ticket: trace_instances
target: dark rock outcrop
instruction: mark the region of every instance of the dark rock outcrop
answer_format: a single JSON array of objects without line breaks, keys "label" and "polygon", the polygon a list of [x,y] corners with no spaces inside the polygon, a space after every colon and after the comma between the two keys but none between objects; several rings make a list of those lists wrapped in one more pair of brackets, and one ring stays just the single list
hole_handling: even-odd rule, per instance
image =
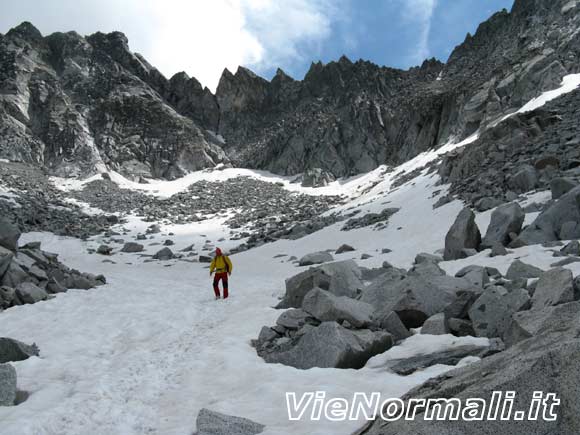
[{"label": "dark rock outcrop", "polygon": [[445,239],[445,243],[444,260],[453,260],[467,257],[465,249],[478,249],[481,243],[481,235],[476,223],[474,213],[468,208],[464,208],[457,217],[454,223],[448,232]]}]

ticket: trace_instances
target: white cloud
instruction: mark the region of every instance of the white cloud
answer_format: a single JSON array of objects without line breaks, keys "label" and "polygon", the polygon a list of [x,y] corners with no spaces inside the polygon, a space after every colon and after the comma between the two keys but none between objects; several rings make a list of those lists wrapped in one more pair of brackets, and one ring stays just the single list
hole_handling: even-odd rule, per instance
[{"label": "white cloud", "polygon": [[92,0],[20,0],[3,9],[0,18],[0,32],[4,32],[24,20],[29,20],[45,34],[57,31],[75,30],[84,35],[99,31],[108,32],[119,29],[128,36],[131,49],[142,54],[167,77],[184,70],[214,91],[224,67],[234,72],[240,64],[261,72],[274,66],[287,67],[300,60],[315,58],[320,55],[322,43],[331,36],[333,22],[347,16],[346,6],[350,0]]},{"label": "white cloud", "polygon": [[419,35],[415,49],[411,56],[411,62],[414,64],[420,64],[430,56],[429,43],[429,38],[431,27],[432,18],[437,4],[437,0],[403,0],[404,4],[403,17],[409,24],[418,26]]},{"label": "white cloud", "polygon": [[318,51],[316,46],[330,36],[332,21],[338,17],[337,9],[330,0],[216,0],[210,1],[172,0],[159,1],[150,0],[149,7],[157,23],[151,33],[152,40],[149,53],[144,53],[164,74],[170,75],[183,70],[194,76],[203,84],[214,90],[225,66],[234,73],[240,64],[260,71],[275,66],[282,66],[303,58],[302,47],[310,53]]}]

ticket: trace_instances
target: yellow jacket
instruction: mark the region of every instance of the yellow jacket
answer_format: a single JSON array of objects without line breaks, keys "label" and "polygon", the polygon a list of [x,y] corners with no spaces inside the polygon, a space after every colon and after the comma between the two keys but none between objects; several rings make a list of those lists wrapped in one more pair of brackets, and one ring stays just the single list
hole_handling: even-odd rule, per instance
[{"label": "yellow jacket", "polygon": [[221,273],[226,272],[231,273],[233,268],[231,261],[228,256],[224,255],[219,256],[215,256],[210,265],[210,273],[216,272],[217,273]]}]

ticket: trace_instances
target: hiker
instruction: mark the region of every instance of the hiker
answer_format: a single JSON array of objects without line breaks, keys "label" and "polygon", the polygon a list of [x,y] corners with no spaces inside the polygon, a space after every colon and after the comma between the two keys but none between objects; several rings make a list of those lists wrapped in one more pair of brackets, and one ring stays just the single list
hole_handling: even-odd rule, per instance
[{"label": "hiker", "polygon": [[228,256],[223,254],[220,248],[216,248],[215,256],[210,265],[210,276],[212,275],[215,269],[215,274],[213,282],[213,287],[215,295],[216,300],[220,299],[220,295],[219,282],[221,279],[223,286],[223,299],[228,298],[228,276],[231,275],[232,269],[232,265],[231,261]]}]

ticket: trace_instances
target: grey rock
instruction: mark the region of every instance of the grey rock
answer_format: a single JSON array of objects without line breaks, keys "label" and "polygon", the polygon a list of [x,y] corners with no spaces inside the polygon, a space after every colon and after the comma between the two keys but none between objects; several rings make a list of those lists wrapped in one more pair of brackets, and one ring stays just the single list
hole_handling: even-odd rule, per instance
[{"label": "grey rock", "polygon": [[508,251],[503,244],[496,242],[491,246],[491,250],[490,257],[492,257],[503,256],[508,255]]},{"label": "grey rock", "polygon": [[26,304],[33,304],[40,301],[47,299],[48,295],[45,290],[41,288],[30,282],[26,282],[19,284],[16,288],[16,294],[21,301]]},{"label": "grey rock", "polygon": [[555,306],[548,306],[537,309],[515,313],[514,314],[510,325],[504,336],[505,345],[509,347],[527,339],[538,335],[544,331],[549,330],[556,330],[560,328],[567,328],[577,320],[580,313],[580,302],[571,302]]},{"label": "grey rock", "polygon": [[159,260],[164,261],[169,260],[174,258],[174,255],[170,248],[166,247],[153,254],[153,258]]},{"label": "grey rock", "polygon": [[553,178],[550,182],[550,187],[552,195],[552,199],[556,200],[558,199],[571,190],[578,186],[578,183],[573,180],[569,178],[562,177]]},{"label": "grey rock", "polygon": [[557,305],[574,301],[574,295],[573,276],[570,270],[562,268],[554,268],[543,273],[537,283],[535,291],[532,300],[532,310],[541,309],[548,306]]},{"label": "grey rock", "polygon": [[17,389],[17,378],[16,371],[12,365],[8,364],[0,364],[0,406],[11,406],[15,404]]},{"label": "grey rock", "polygon": [[17,304],[17,297],[13,288],[8,287],[4,286],[0,286],[0,309],[5,309]]},{"label": "grey rock", "polygon": [[477,299],[469,310],[469,317],[472,321],[474,330],[478,336],[491,338],[496,337],[501,338],[509,326],[511,321],[511,316],[515,313],[529,308],[530,304],[530,298],[528,292],[522,289],[509,292],[504,288],[496,286],[489,286],[479,298]]},{"label": "grey rock", "polygon": [[428,318],[423,325],[421,329],[421,334],[438,335],[443,335],[449,333],[449,330],[447,326],[444,313],[438,313]]},{"label": "grey rock", "polygon": [[454,366],[463,359],[469,356],[478,356],[487,350],[488,346],[464,345],[441,351],[432,353],[428,353],[415,356],[408,358],[398,359],[394,359],[387,361],[385,368],[392,372],[403,376],[407,376],[417,371],[439,364]]},{"label": "grey rock", "polygon": [[560,251],[561,253],[565,255],[569,255],[580,256],[580,242],[576,240],[574,240],[565,245]]},{"label": "grey rock", "polygon": [[342,254],[340,253],[355,251],[355,248],[347,244],[343,244],[336,250],[335,254]]},{"label": "grey rock", "polygon": [[[580,401],[578,385],[580,381],[577,362],[580,357],[580,342],[578,335],[580,323],[577,306],[561,322],[557,319],[545,323],[537,335],[509,347],[504,351],[484,359],[478,363],[459,368],[432,379],[404,395],[402,399],[406,405],[410,399],[458,398],[463,404],[467,398],[479,398],[489,405],[493,391],[518,391],[512,407],[516,410],[528,409],[534,391],[550,391],[561,401],[561,406],[556,407],[557,419],[550,421],[540,418],[536,420],[500,420],[466,421],[460,417],[457,421],[446,419],[435,423],[424,418],[424,413],[421,408],[413,421],[403,420],[388,423],[380,419],[369,423],[365,429],[365,435],[427,435],[435,433],[443,435],[484,435],[493,433],[518,435],[563,434],[575,433],[580,421],[575,409],[564,404]],[[564,305],[547,309],[562,310]]]},{"label": "grey rock", "polygon": [[333,258],[331,254],[325,251],[321,251],[319,252],[311,253],[304,256],[299,260],[299,266],[305,266],[319,264],[333,261]]},{"label": "grey rock", "polygon": [[14,252],[18,249],[18,241],[21,235],[20,230],[17,225],[9,221],[4,218],[0,218],[0,246]]},{"label": "grey rock", "polygon": [[462,290],[457,291],[457,297],[453,302],[446,306],[443,312],[447,320],[452,318],[467,319],[469,310],[473,304],[479,297],[483,293],[483,289],[477,288]]},{"label": "grey rock", "polygon": [[289,309],[283,313],[279,316],[276,322],[277,325],[287,329],[295,330],[299,329],[306,324],[309,320],[313,320],[311,315],[307,312],[301,309]]},{"label": "grey rock", "polygon": [[525,228],[517,239],[513,242],[516,246],[537,244],[561,239],[561,233],[564,223],[569,227],[580,224],[580,185],[565,194],[538,216],[532,224]]},{"label": "grey rock", "polygon": [[471,265],[463,268],[454,275],[458,278],[463,278],[474,286],[483,288],[485,285],[489,283],[489,277],[487,269],[484,267],[475,265]]},{"label": "grey rock", "polygon": [[223,414],[203,408],[199,412],[196,421],[197,430],[196,435],[254,435],[263,433],[265,426],[245,418]]},{"label": "grey rock", "polygon": [[97,249],[96,253],[103,255],[107,255],[107,256],[112,254],[113,248],[107,245],[100,245]]},{"label": "grey rock", "polygon": [[503,202],[502,200],[496,198],[488,197],[484,197],[477,201],[474,205],[476,210],[480,212],[486,211],[494,208],[499,206],[504,203]]},{"label": "grey rock", "polygon": [[144,250],[144,246],[141,244],[133,242],[126,242],[121,250],[121,252],[130,253],[136,253],[141,252]]},{"label": "grey rock", "polygon": [[538,278],[545,272],[541,269],[523,262],[520,260],[514,260],[511,264],[506,273],[506,278],[510,280],[517,280],[523,278]]},{"label": "grey rock", "polygon": [[47,283],[46,290],[49,293],[53,294],[66,292],[67,288],[57,280],[54,278],[50,278]]},{"label": "grey rock", "polygon": [[258,338],[258,342],[261,346],[262,345],[267,342],[271,341],[279,337],[279,334],[271,328],[267,326],[263,326],[261,330],[260,331]]},{"label": "grey rock", "polygon": [[319,288],[315,288],[309,292],[304,298],[302,305],[303,310],[304,310],[320,321],[335,321],[339,323],[346,321],[356,328],[361,328],[368,327],[372,322],[371,318],[375,309],[369,304],[343,296],[336,296],[329,292]]},{"label": "grey rock", "polygon": [[461,337],[468,336],[476,336],[475,332],[473,328],[472,322],[464,319],[451,318],[447,320],[448,326],[450,331],[453,335]]},{"label": "grey rock", "polygon": [[414,260],[414,264],[416,265],[428,262],[438,263],[444,260],[443,259],[442,257],[437,255],[426,253],[420,253],[418,254],[417,254]]},{"label": "grey rock", "polygon": [[385,330],[390,333],[393,337],[395,341],[399,341],[407,338],[411,336],[411,333],[405,326],[401,321],[398,315],[393,311],[383,310],[379,310],[373,314],[373,322],[378,325],[381,329]]},{"label": "grey rock", "polygon": [[16,261],[12,261],[9,265],[2,278],[1,284],[4,286],[15,288],[20,284],[24,282],[29,282],[33,280],[20,265],[18,265]]},{"label": "grey rock", "polygon": [[313,367],[330,368],[361,368],[373,356],[388,350],[393,344],[392,336],[385,332],[374,332],[366,329],[354,331],[349,330],[334,322],[324,322],[319,326],[312,329],[300,337],[298,342],[295,346],[283,351],[266,353],[262,355],[267,363],[280,363],[300,369],[308,369]]},{"label": "grey rock", "polygon": [[511,189],[517,193],[525,193],[532,190],[537,186],[538,182],[538,177],[535,168],[529,165],[525,165],[508,180],[508,185]]},{"label": "grey rock", "polygon": [[420,276],[406,276],[400,279],[380,281],[363,290],[360,300],[370,304],[382,310],[395,311],[405,326],[409,328],[422,326],[426,319],[432,315],[440,312],[456,298],[456,289],[439,288],[430,280]]},{"label": "grey rock", "polygon": [[580,238],[580,223],[573,221],[569,221],[563,223],[561,227],[559,236],[563,240],[570,240]]},{"label": "grey rock", "polygon": [[9,362],[25,360],[32,356],[39,356],[39,349],[35,344],[31,345],[28,345],[20,341],[5,337],[0,337],[0,364]]},{"label": "grey rock", "polygon": [[0,247],[0,280],[1,280],[5,272],[7,271],[14,256],[14,254],[9,250],[1,246]]},{"label": "grey rock", "polygon": [[337,296],[345,296],[352,297],[356,296],[358,290],[362,289],[364,285],[361,280],[361,273],[357,264],[352,260],[346,260],[333,263],[330,263],[315,267],[300,273],[286,280],[286,292],[282,301],[278,304],[277,308],[301,308],[304,296],[311,290],[317,287],[327,291]]},{"label": "grey rock", "polygon": [[481,242],[481,236],[478,228],[475,222],[475,215],[470,209],[464,208],[457,217],[454,223],[448,232],[445,239],[445,248],[444,257],[445,261],[465,258],[465,253],[462,252],[465,248],[478,249]]},{"label": "grey rock", "polygon": [[336,180],[333,174],[327,171],[320,168],[315,168],[311,169],[307,169],[302,176],[301,186],[306,187],[314,187],[314,188],[327,186],[327,185],[332,182]]},{"label": "grey rock", "polygon": [[501,206],[494,210],[491,216],[491,221],[481,244],[482,248],[491,248],[494,244],[499,243],[503,245],[507,245],[511,241],[510,234],[519,234],[521,230],[525,217],[525,214],[519,204],[515,202],[512,202]]}]

